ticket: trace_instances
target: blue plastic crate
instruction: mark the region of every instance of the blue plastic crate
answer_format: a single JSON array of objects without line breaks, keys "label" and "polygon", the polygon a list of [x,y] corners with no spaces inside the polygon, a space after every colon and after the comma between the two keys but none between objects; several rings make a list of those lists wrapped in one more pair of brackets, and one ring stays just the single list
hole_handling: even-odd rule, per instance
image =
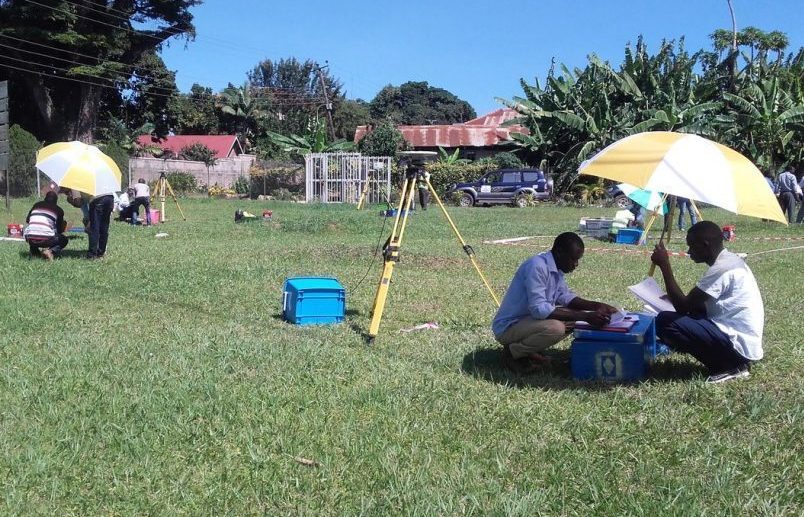
[{"label": "blue plastic crate", "polygon": [[575,338],[571,347],[571,370],[573,377],[579,380],[596,380],[610,382],[624,382],[635,381],[643,378],[652,364],[657,354],[654,317],[640,314],[640,320],[627,332],[611,332],[589,329],[574,331]]},{"label": "blue plastic crate", "polygon": [[335,278],[327,277],[298,277],[285,280],[283,291],[283,319],[289,322],[300,325],[308,325],[338,323],[344,321],[345,309],[345,289]]},{"label": "blue plastic crate", "polygon": [[642,231],[638,229],[621,228],[616,235],[616,243],[631,244],[638,244]]}]

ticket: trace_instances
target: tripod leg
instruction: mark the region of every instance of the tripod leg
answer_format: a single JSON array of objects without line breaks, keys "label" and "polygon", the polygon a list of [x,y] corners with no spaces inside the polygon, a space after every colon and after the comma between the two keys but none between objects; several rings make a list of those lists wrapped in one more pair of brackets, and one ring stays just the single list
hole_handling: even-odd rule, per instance
[{"label": "tripod leg", "polygon": [[415,181],[406,179],[404,184],[391,235],[384,251],[384,266],[373,304],[371,320],[368,333],[368,341],[372,343],[378,332],[394,268],[399,259],[400,248],[409,213],[415,187]]},{"label": "tripod leg", "polygon": [[472,247],[466,243],[445,208],[441,200],[429,180],[425,179],[429,191],[432,197],[436,201],[454,233],[462,246],[464,251],[469,257],[471,262],[483,283],[489,292],[494,301],[499,308],[500,302],[496,294],[483,273],[477,261]]},{"label": "tripod leg", "polygon": [[180,213],[182,217],[183,220],[186,221],[186,217],[180,205],[170,184],[166,178],[165,179],[165,184]]}]

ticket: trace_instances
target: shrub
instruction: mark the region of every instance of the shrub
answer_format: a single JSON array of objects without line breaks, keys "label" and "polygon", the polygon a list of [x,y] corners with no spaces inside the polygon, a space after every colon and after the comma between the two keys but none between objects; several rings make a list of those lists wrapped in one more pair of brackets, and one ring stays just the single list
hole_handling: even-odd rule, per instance
[{"label": "shrub", "polygon": [[358,144],[358,149],[363,155],[372,156],[389,156],[394,157],[398,151],[406,149],[408,145],[401,132],[394,127],[390,122],[383,122],[362,138]]},{"label": "shrub", "polygon": [[514,153],[510,152],[502,152],[495,155],[493,159],[498,168],[502,169],[511,168],[519,168],[523,167],[522,161]]},{"label": "shrub", "polygon": [[[7,173],[10,193],[13,196],[29,196],[35,193],[36,183],[36,153],[41,147],[40,142],[30,133],[15,124],[10,127],[9,134],[10,153]],[[1,183],[0,189],[5,195],[6,184],[5,178]]]},{"label": "shrub", "polygon": [[250,184],[249,180],[244,176],[240,176],[236,181],[233,186],[234,191],[238,194],[248,194],[250,191]]},{"label": "shrub", "polygon": [[172,172],[165,175],[175,194],[185,195],[194,192],[198,189],[198,182],[194,175],[184,172]]},{"label": "shrub", "polygon": [[436,191],[441,195],[446,191],[449,186],[455,183],[473,181],[477,179],[488,171],[498,169],[497,164],[491,160],[480,160],[473,162],[464,164],[458,163],[454,164],[450,164],[442,162],[431,162],[426,165],[426,170],[431,174],[430,181]]}]

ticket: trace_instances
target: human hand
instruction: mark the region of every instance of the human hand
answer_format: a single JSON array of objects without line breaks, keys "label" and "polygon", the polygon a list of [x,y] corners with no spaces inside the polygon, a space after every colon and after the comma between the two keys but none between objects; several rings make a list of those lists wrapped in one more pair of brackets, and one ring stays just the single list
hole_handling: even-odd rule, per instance
[{"label": "human hand", "polygon": [[657,266],[661,268],[669,264],[669,256],[663,242],[659,242],[656,246],[651,256],[651,261]]},{"label": "human hand", "polygon": [[598,312],[602,312],[604,314],[609,316],[618,312],[619,312],[619,309],[607,304],[598,302]]},{"label": "human hand", "polygon": [[595,311],[588,311],[584,320],[593,326],[600,327],[604,326],[608,324],[610,320],[610,316],[601,310]]},{"label": "human hand", "polygon": [[565,331],[567,334],[572,332],[575,328],[575,322],[571,321],[564,321]]}]

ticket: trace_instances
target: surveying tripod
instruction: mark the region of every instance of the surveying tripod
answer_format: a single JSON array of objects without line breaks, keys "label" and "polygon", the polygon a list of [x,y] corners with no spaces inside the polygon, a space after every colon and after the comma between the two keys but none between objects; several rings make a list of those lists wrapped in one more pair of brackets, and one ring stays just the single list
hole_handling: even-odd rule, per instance
[{"label": "surveying tripod", "polygon": [[[363,188],[361,192],[357,206],[357,210],[362,210],[365,201],[367,204],[367,199],[371,186],[371,182],[373,178],[371,169],[369,169],[366,176],[366,180]],[[389,208],[392,208],[392,205],[388,196],[388,192],[381,188],[379,190],[382,194]],[[374,180],[378,182],[380,180]]]},{"label": "surveying tripod", "polygon": [[481,279],[497,306],[499,307],[500,303],[495,293],[485,277],[478,264],[472,247],[465,242],[446,210],[441,200],[430,183],[429,176],[425,173],[421,162],[415,162],[407,168],[406,177],[402,188],[391,234],[384,246],[383,250],[384,266],[373,304],[370,326],[367,337],[369,343],[372,343],[377,335],[387,297],[394,268],[396,264],[400,259],[400,251],[403,238],[414,196],[417,190],[417,182],[425,182],[432,197],[437,203]]},{"label": "surveying tripod", "polygon": [[165,213],[165,208],[166,194],[169,193],[176,205],[184,221],[186,221],[186,217],[183,212],[180,206],[172,188],[166,177],[165,171],[161,171],[160,176],[155,185],[154,190],[154,196],[159,197],[161,205],[160,206],[160,223],[166,222]]}]

